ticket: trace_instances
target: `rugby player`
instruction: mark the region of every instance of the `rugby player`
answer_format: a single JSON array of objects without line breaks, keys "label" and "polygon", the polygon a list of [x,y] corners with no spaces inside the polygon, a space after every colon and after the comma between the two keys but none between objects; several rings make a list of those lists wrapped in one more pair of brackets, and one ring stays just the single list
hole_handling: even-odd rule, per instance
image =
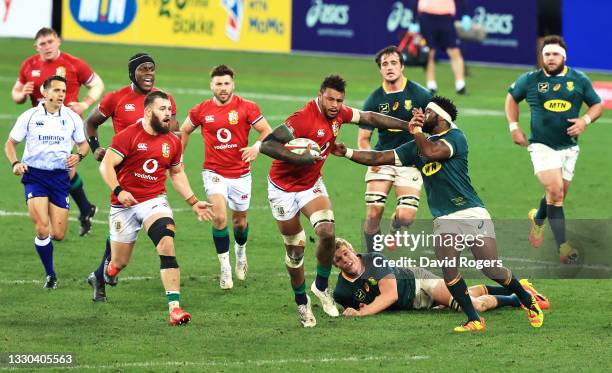
[{"label": "rugby player", "polygon": [[[290,277],[301,324],[305,327],[314,327],[316,322],[306,290],[303,263],[305,244],[305,233],[300,222],[300,212],[309,219],[318,238],[316,254],[317,259],[316,278],[310,288],[320,301],[326,314],[336,318],[339,314],[328,285],[335,242],[335,226],[331,202],[321,175],[321,169],[334,144],[341,126],[345,123],[367,124],[378,128],[407,130],[407,123],[399,119],[373,112],[363,112],[344,105],[346,81],[338,75],[330,75],[323,80],[317,97],[307,103],[304,107],[287,118],[283,124],[275,129],[262,143],[261,152],[275,159],[272,164],[268,179],[268,197],[273,216],[276,220],[285,245],[285,263]],[[309,150],[300,155],[291,152],[283,145],[295,138],[307,138],[317,143],[321,151],[320,156],[313,156]]]},{"label": "rugby player", "polygon": [[[457,108],[448,98],[434,96],[424,112],[420,109],[413,109],[413,117],[409,125],[415,140],[395,149],[380,152],[348,149],[342,144],[336,144],[332,151],[334,155],[346,157],[354,162],[366,165],[415,165],[421,170],[428,198],[428,204],[434,219],[434,234],[444,238],[435,248],[436,257],[446,263],[442,268],[444,279],[449,291],[468,317],[467,323],[455,328],[456,332],[485,330],[485,321],[475,309],[468,294],[466,284],[456,266],[451,265],[453,258],[458,258],[462,252],[454,244],[462,238],[457,235],[480,237],[479,244],[472,245],[471,250],[476,260],[489,260],[493,263],[498,263],[494,226],[490,216],[471,184],[468,172],[468,148],[467,141],[463,133],[454,123],[457,116]],[[544,315],[535,298],[524,289],[509,269],[502,266],[490,265],[481,270],[485,275],[517,295],[527,314],[530,324],[534,327],[542,327]],[[430,133],[430,138],[426,137],[423,132]]]},{"label": "rugby player", "polygon": [[[262,140],[270,134],[272,130],[255,102],[243,98],[235,94],[234,70],[225,65],[219,65],[212,68],[210,86],[213,96],[190,109],[189,115],[181,125],[181,140],[184,152],[188,144],[190,134],[200,126],[205,148],[202,176],[205,190],[208,198],[213,204],[213,211],[215,215],[213,222],[212,235],[220,266],[219,286],[223,289],[232,289],[233,283],[229,254],[230,242],[227,219],[227,206],[231,210],[234,239],[235,267],[236,277],[243,282],[246,278],[248,268],[246,250],[249,229],[247,215],[251,197],[251,183],[250,163],[256,159]],[[250,128],[258,132],[258,137],[252,146],[248,145]]]},{"label": "rugby player", "polygon": [[[391,217],[390,234],[408,228],[416,217],[422,184],[422,179],[419,171],[414,167],[385,166],[369,167],[365,176],[366,186],[365,198],[366,210],[366,217],[364,225],[364,233],[367,251],[372,251],[374,235],[381,234],[380,227],[380,221],[383,215],[386,201],[391,188],[395,186],[395,191],[397,202],[395,211]],[[388,46],[377,53],[375,60],[383,80],[382,85],[372,92],[366,99],[363,107],[365,111],[377,112],[408,121],[412,118],[412,107],[425,107],[432,96],[429,91],[415,82],[408,80],[404,75],[404,65],[403,58],[396,46]],[[413,139],[407,131],[378,129],[378,141],[373,149],[380,151],[393,149]],[[370,143],[374,128],[363,123],[359,129],[357,142],[360,149],[367,150],[371,149]]]},{"label": "rugby player", "polygon": [[144,227],[155,247],[160,259],[160,274],[167,298],[169,310],[169,321],[171,325],[187,324],[191,319],[191,315],[181,309],[179,302],[180,294],[180,272],[174,247],[175,225],[172,212],[166,196],[166,171],[169,171],[170,179],[174,188],[191,207],[199,220],[210,220],[213,216],[209,203],[197,199],[190,186],[181,161],[182,149],[179,138],[170,132],[171,102],[168,95],[160,90],[147,94],[144,103],[144,118],[114,136],[112,142],[101,163],[100,170],[103,179],[112,191],[109,224],[111,244],[111,259],[106,268],[104,274],[107,283],[113,283],[112,278],[128,265],[140,229]]},{"label": "rugby player", "polygon": [[[521,75],[511,86],[506,97],[505,110],[512,138],[515,144],[527,148],[530,154],[535,175],[544,188],[545,195],[539,202],[539,207],[529,211],[528,215],[531,225],[529,240],[534,248],[540,248],[544,238],[544,222],[548,218],[562,264],[576,262],[580,253],[567,242],[563,204],[573,177],[580,149],[578,145],[578,136],[584,132],[588,125],[598,119],[602,113],[601,99],[594,90],[590,81],[585,74],[566,65],[567,49],[562,37],[555,35],[544,37],[542,50],[543,68]],[[518,124],[519,116],[519,102],[526,99],[531,111],[530,136],[528,140]],[[583,101],[588,107],[586,114],[579,116]]]}]

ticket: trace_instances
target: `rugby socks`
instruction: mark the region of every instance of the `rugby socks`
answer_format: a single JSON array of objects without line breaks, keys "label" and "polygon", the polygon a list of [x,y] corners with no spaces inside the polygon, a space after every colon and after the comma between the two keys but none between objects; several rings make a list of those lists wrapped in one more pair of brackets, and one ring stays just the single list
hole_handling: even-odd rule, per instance
[{"label": "rugby socks", "polygon": [[112,262],[109,262],[107,268],[106,267],[106,272],[109,277],[113,277],[117,276],[121,269],[117,268]]},{"label": "rugby socks", "polygon": [[512,274],[509,279],[494,279],[501,285],[510,291],[514,294],[516,294],[521,303],[529,309],[531,305],[531,301],[532,297],[530,293],[526,291],[516,278]]},{"label": "rugby socks", "polygon": [[466,284],[463,278],[459,275],[454,279],[449,282],[445,280],[447,288],[455,300],[467,316],[469,321],[480,321],[480,316],[476,311],[473,305],[470,297],[468,291]]},{"label": "rugby socks", "polygon": [[229,234],[227,226],[221,229],[212,228],[212,232],[214,244],[218,255],[230,252],[229,251],[229,247],[230,243]]},{"label": "rugby socks", "polygon": [[455,87],[458,92],[465,88],[466,85],[464,80],[456,80],[455,83]]},{"label": "rugby socks", "polygon": [[318,290],[323,291],[328,288],[328,280],[331,273],[331,266],[327,267],[324,267],[319,264],[317,264],[316,271],[315,286],[316,286]]},{"label": "rugby socks", "polygon": [[429,80],[431,81],[427,81],[427,89],[431,91],[431,92],[435,92],[439,89],[438,88],[437,84],[435,80]]},{"label": "rugby socks", "polygon": [[540,204],[538,208],[534,218],[535,222],[538,226],[544,225],[544,221],[547,217],[547,207],[546,198],[544,197],[540,200]]},{"label": "rugby socks", "polygon": [[248,237],[249,226],[247,225],[244,230],[234,227],[234,237],[236,245],[234,246],[235,254],[236,258],[243,259],[245,255],[246,244]]},{"label": "rugby socks", "polygon": [[520,307],[521,303],[518,297],[514,294],[510,295],[494,295],[494,299],[495,298],[497,302],[496,309],[499,308],[508,306],[515,307]]},{"label": "rugby socks", "polygon": [[484,285],[486,289],[488,295],[509,295],[513,294],[510,290],[505,287],[501,286],[498,286]]},{"label": "rugby socks", "polygon": [[106,264],[107,261],[110,261],[111,255],[110,241],[110,237],[107,237],[105,251],[98,267],[95,271],[94,273],[97,279],[101,281],[105,280],[103,276],[104,272],[104,268]]},{"label": "rugby socks", "polygon": [[565,218],[563,208],[562,206],[556,206],[548,204],[547,207],[547,215],[550,225],[554,237],[558,247],[562,244],[566,242]]},{"label": "rugby socks", "polygon": [[303,305],[307,304],[308,300],[307,298],[305,284],[305,280],[300,286],[296,287],[292,286],[295,298],[295,301],[297,305]]},{"label": "rugby socks", "polygon": [[34,241],[36,250],[45,269],[46,275],[55,277],[53,262],[53,246],[52,241],[50,236],[40,240],[37,236]]},{"label": "rugby socks", "polygon": [[179,306],[180,292],[178,291],[166,291],[166,296],[168,303],[170,313],[174,308],[180,307]]},{"label": "rugby socks", "polygon": [[79,174],[75,172],[75,176],[70,180],[70,194],[76,203],[78,207],[80,212],[80,216],[86,216],[91,210],[92,206],[85,194],[83,187],[83,182]]},{"label": "rugby socks", "polygon": [[[372,234],[370,234],[364,231],[364,236],[366,247],[367,252],[374,252],[374,237],[378,235],[379,237],[381,234],[380,228],[379,230]],[[380,251],[382,250],[378,250],[376,251]]]}]

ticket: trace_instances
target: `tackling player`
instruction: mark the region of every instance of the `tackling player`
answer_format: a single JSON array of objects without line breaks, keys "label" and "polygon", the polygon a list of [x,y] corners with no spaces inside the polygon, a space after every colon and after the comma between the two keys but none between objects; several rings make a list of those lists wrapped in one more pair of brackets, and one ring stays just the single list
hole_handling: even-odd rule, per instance
[{"label": "tackling player", "polygon": [[[156,64],[152,57],[145,53],[137,53],[128,60],[128,75],[131,83],[125,87],[104,96],[97,107],[90,112],[85,124],[89,144],[96,160],[101,161],[106,153],[106,149],[100,146],[98,135],[98,127],[105,122],[108,118],[112,118],[114,133],[117,134],[144,116],[144,100],[147,94],[158,89],[154,86],[156,74]],[[88,276],[88,283],[93,287],[93,301],[106,301],[106,293],[103,272],[110,259],[111,252],[110,245],[110,238],[107,236],[105,252],[97,269]],[[172,107],[169,127],[173,132],[179,128],[176,119],[176,106],[173,97],[169,95]],[[116,282],[109,285],[115,286]]]},{"label": "tackling player", "polygon": [[[364,233],[367,251],[372,251],[373,236],[381,233],[380,228],[380,221],[383,215],[386,201],[390,190],[395,187],[397,202],[396,208],[391,218],[391,234],[410,226],[416,217],[422,184],[422,179],[419,171],[414,167],[400,167],[383,165],[379,166],[369,167],[365,176],[366,186],[365,198],[366,208],[366,219],[364,225]],[[382,85],[375,90],[369,95],[364,104],[364,110],[377,112],[408,121],[412,118],[411,108],[416,107],[425,107],[433,95],[428,90],[416,83],[407,79],[403,74],[404,68],[403,58],[396,46],[388,46],[378,52],[375,59],[383,79]],[[379,151],[393,149],[413,139],[407,131],[378,129],[378,141],[374,149]],[[371,149],[370,142],[374,128],[366,125],[361,125],[357,137],[359,149],[367,150]]]},{"label": "tackling player", "polygon": [[166,195],[166,171],[168,171],[172,185],[191,207],[199,220],[210,220],[213,216],[209,203],[197,199],[190,186],[181,161],[182,150],[179,138],[170,132],[171,102],[168,95],[160,90],[147,94],[144,103],[144,118],[115,136],[100,166],[100,172],[105,182],[112,191],[109,219],[111,244],[111,260],[106,268],[104,275],[108,283],[112,283],[115,276],[128,265],[140,229],[144,227],[155,247],[160,259],[160,276],[165,290],[169,308],[169,321],[171,325],[187,324],[192,317],[180,308],[180,272],[174,247],[175,223]]},{"label": "tackling player", "polygon": [[[213,210],[215,217],[213,221],[212,236],[220,264],[220,288],[231,289],[233,284],[229,254],[230,239],[227,225],[227,205],[232,212],[232,221],[235,243],[234,248],[236,259],[235,269],[237,279],[246,280],[247,267],[246,245],[249,231],[247,215],[251,197],[251,183],[250,163],[257,157],[262,140],[271,133],[271,129],[256,103],[245,99],[235,94],[234,71],[225,65],[220,65],[212,68],[210,86],[213,97],[193,107],[181,127],[181,140],[184,152],[188,144],[191,133],[200,127],[205,146],[205,150],[202,176],[205,190],[209,200],[213,203]],[[259,133],[258,138],[252,146],[248,147],[249,133],[252,127]]]},{"label": "tackling player", "polygon": [[[448,98],[434,96],[425,111],[414,109],[413,118],[410,123],[410,128],[415,140],[392,150],[379,152],[348,149],[342,144],[336,144],[333,150],[334,155],[346,157],[354,162],[366,165],[417,165],[423,175],[430,210],[434,218],[434,234],[443,238],[434,248],[438,260],[443,260],[445,264],[442,268],[444,279],[449,291],[468,317],[468,322],[454,329],[458,332],[485,330],[485,323],[473,306],[467,291],[467,286],[456,265],[451,264],[461,255],[461,249],[454,243],[466,237],[480,237],[479,244],[472,245],[471,250],[476,260],[488,260],[492,263],[499,263],[497,253],[494,227],[489,214],[473,187],[468,174],[468,146],[464,133],[453,123],[457,116],[457,108]],[[480,270],[487,276],[518,296],[527,314],[529,322],[534,328],[543,325],[544,315],[535,298],[524,289],[508,268],[491,265]],[[423,132],[430,133],[431,137],[426,137]]]},{"label": "tackling player", "polygon": [[[87,153],[88,147],[84,134],[82,120],[75,112],[63,105],[66,94],[66,80],[59,76],[52,76],[44,80],[42,93],[44,100],[19,116],[5,144],[5,152],[15,175],[21,175],[25,190],[25,196],[28,212],[35,226],[36,235],[34,243],[47,275],[44,288],[53,289],[57,288],[57,278],[53,263],[53,244],[51,240],[61,241],[65,237],[68,219],[70,180],[69,182],[69,169],[75,167]],[[26,143],[23,158],[19,160],[16,153],[16,145],[25,139]],[[71,154],[73,141],[77,144],[78,154]]]},{"label": "tackling player", "polygon": [[[379,313],[385,310],[437,309],[447,307],[457,311],[461,311],[459,304],[452,296],[442,279],[427,270],[417,267],[400,268],[385,264],[386,258],[379,253],[371,253],[357,254],[350,243],[343,239],[337,238],[333,264],[341,270],[334,292],[334,300],[344,307],[343,316],[365,316]],[[476,311],[481,312],[507,306],[520,307],[521,303],[517,296],[502,286],[476,285],[468,288],[471,301]],[[546,297],[538,293],[525,278],[519,281],[523,287],[535,297],[542,309],[549,309],[549,303]]]},{"label": "tackling player", "polygon": [[[61,40],[55,31],[50,28],[41,28],[35,35],[35,48],[38,53],[28,58],[22,63],[18,78],[12,89],[12,99],[18,104],[23,104],[29,96],[33,107],[37,106],[43,99],[41,87],[44,81],[51,76],[63,76],[66,80],[66,94],[64,103],[81,117],[85,110],[100,98],[104,89],[104,85],[101,79],[84,60],[60,51]],[[96,207],[89,202],[83,188],[83,182],[76,169],[72,168],[70,174],[70,181],[71,185],[70,194],[78,206],[80,213],[79,219],[81,227],[80,236],[86,235],[91,230],[91,220],[96,212]],[[83,101],[79,101],[78,96],[81,84],[88,88],[87,94]]]},{"label": "tackling player", "polygon": [[[321,170],[326,159],[334,145],[341,126],[345,123],[367,124],[379,128],[407,129],[407,123],[401,120],[373,112],[362,112],[344,105],[346,81],[338,75],[329,75],[322,83],[317,97],[309,102],[301,109],[290,116],[265,139],[261,147],[261,152],[275,159],[272,164],[268,179],[268,197],[273,215],[276,220],[285,245],[285,263],[290,276],[300,321],[304,327],[315,327],[316,320],[312,312],[310,300],[306,293],[303,261],[305,246],[305,233],[300,222],[300,211],[309,219],[318,238],[316,255],[317,259],[317,276],[310,288],[322,303],[324,311],[333,318],[339,314],[328,286],[328,279],[330,275],[335,242],[334,213],[321,174]],[[314,141],[320,146],[321,154],[315,158],[308,150],[301,155],[290,152],[283,145],[295,138],[307,138]]]},{"label": "tackling player", "polygon": [[[544,38],[542,51],[543,63],[542,69],[524,74],[512,84],[506,97],[505,109],[509,127],[514,143],[527,148],[530,154],[536,177],[544,187],[545,195],[540,201],[538,209],[532,209],[528,215],[531,225],[529,240],[533,247],[539,248],[543,242],[544,222],[548,217],[562,263],[576,262],[580,253],[566,240],[565,221],[563,203],[574,175],[575,165],[579,156],[578,136],[583,133],[588,125],[600,117],[602,112],[601,100],[594,90],[590,81],[584,73],[566,66],[566,44],[560,36],[552,35]],[[519,114],[519,104],[524,98],[531,108],[531,134],[528,142],[518,124]],[[583,116],[579,117],[580,110],[583,102],[589,107]]]}]

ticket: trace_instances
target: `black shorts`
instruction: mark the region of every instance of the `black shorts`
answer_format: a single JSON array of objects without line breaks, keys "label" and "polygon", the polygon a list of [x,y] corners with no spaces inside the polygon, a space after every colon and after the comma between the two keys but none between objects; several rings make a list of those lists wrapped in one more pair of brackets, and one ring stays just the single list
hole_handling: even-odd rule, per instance
[{"label": "black shorts", "polygon": [[419,13],[419,20],[421,33],[425,38],[430,48],[437,49],[441,49],[454,48],[459,46],[459,42],[454,25],[454,16],[450,15],[436,15],[425,13]]}]

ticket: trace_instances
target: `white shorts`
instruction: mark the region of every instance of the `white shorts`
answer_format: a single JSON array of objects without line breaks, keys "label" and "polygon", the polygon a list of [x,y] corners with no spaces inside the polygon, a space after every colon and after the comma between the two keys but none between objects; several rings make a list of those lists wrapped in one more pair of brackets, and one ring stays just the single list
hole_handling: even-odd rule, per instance
[{"label": "white shorts", "polygon": [[434,235],[451,234],[457,234],[465,237],[468,235],[492,238],[496,237],[493,223],[490,215],[486,209],[481,207],[472,207],[439,217],[434,220]]},{"label": "white shorts", "polygon": [[410,267],[409,269],[414,273],[415,279],[415,297],[413,301],[413,309],[431,309],[434,303],[433,294],[441,279],[441,278],[430,272],[422,268],[416,267]]},{"label": "white shorts", "polygon": [[252,177],[250,173],[247,174],[235,179],[230,178],[226,178],[210,170],[204,170],[202,173],[203,182],[205,191],[208,196],[215,194],[221,194],[228,202],[229,208],[234,211],[247,211],[250,205]]},{"label": "white shorts", "polygon": [[414,189],[421,190],[423,182],[420,171],[415,167],[402,167],[387,165],[381,166],[374,166],[379,168],[375,173],[372,166],[368,167],[365,177],[365,182],[376,180],[387,180],[392,181],[395,187],[409,187]]},{"label": "white shorts", "polygon": [[323,196],[328,197],[326,188],[322,178],[319,178],[312,188],[299,192],[286,192],[276,186],[268,179],[268,197],[273,216],[278,221],[286,221],[291,219],[300,212],[301,209],[308,203],[316,198]]},{"label": "white shorts", "polygon": [[580,150],[578,145],[568,148],[560,150],[555,150],[541,143],[533,143],[528,146],[528,148],[534,169],[534,174],[538,174],[539,172],[554,169],[562,169],[562,179],[569,181],[573,179],[575,167]]},{"label": "white shorts", "polygon": [[148,200],[128,208],[122,207],[111,207],[109,215],[110,240],[115,242],[126,243],[130,243],[135,242],[144,222],[152,215],[162,213],[171,217],[173,216],[172,211],[165,196]]}]

